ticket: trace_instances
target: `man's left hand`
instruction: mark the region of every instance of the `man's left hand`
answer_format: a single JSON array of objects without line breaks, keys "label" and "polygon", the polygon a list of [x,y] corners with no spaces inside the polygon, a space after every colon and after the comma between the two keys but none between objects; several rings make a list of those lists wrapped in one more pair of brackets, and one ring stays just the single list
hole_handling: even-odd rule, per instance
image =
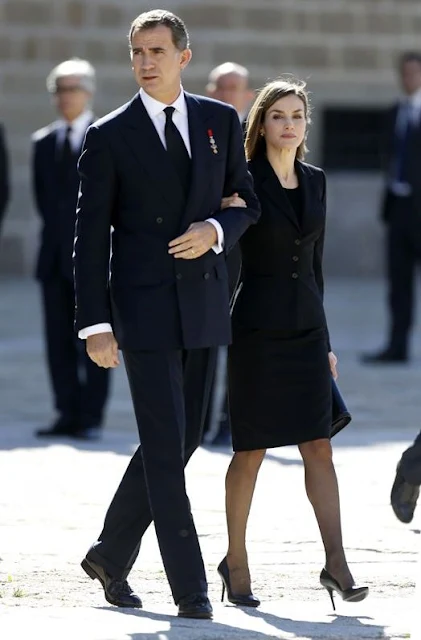
[{"label": "man's left hand", "polygon": [[189,259],[195,259],[201,256],[210,250],[218,241],[218,235],[216,229],[212,223],[206,221],[200,222],[192,223],[186,232],[169,243],[169,253],[176,258]]}]

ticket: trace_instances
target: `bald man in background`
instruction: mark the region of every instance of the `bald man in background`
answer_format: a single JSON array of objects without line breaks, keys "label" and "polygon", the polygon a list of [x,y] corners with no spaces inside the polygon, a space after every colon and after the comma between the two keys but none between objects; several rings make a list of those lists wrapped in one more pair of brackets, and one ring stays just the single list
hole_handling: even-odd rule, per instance
[{"label": "bald man in background", "polygon": [[[236,110],[244,132],[248,112],[255,95],[254,91],[249,87],[249,71],[245,67],[233,62],[226,62],[211,70],[206,87],[206,92],[209,97],[219,100],[233,106]],[[226,387],[226,365],[227,351],[226,347],[220,347],[215,378],[204,440],[207,444],[218,445],[227,445],[231,444]],[[236,245],[227,256],[227,266],[229,281],[230,296],[232,301],[234,293],[239,281],[241,268],[241,254],[239,245]],[[227,196],[232,194],[223,194]]]}]

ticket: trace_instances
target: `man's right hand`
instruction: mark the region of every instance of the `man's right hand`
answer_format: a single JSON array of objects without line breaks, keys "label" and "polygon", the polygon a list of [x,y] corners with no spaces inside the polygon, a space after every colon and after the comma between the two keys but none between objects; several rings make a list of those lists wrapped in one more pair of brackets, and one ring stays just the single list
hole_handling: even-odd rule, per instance
[{"label": "man's right hand", "polygon": [[86,348],[88,355],[93,362],[99,366],[105,368],[115,368],[120,364],[118,354],[118,345],[112,332],[107,332],[90,335],[86,339]]}]

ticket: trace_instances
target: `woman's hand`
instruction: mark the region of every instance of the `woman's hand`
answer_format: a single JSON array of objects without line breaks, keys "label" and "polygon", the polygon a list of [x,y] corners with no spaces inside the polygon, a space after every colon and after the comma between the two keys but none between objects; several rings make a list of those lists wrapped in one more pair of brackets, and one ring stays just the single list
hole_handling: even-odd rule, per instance
[{"label": "woman's hand", "polygon": [[243,208],[247,206],[245,201],[240,197],[239,197],[238,193],[233,193],[232,195],[224,198],[222,198],[221,205],[221,210],[225,209],[229,207],[243,207]]},{"label": "woman's hand", "polygon": [[338,360],[334,353],[332,351],[328,354],[331,373],[335,381],[338,377],[338,373],[336,367]]}]

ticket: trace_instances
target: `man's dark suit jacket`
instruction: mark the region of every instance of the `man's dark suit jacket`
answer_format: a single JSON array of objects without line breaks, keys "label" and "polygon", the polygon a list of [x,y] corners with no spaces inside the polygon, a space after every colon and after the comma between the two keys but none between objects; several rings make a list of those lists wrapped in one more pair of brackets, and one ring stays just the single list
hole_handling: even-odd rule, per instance
[{"label": "man's dark suit jacket", "polygon": [[323,285],[322,262],[326,212],[326,182],[323,170],[296,160],[296,168],[303,198],[302,220],[300,224],[286,194],[266,157],[260,156],[249,163],[249,168],[254,180],[255,190],[261,204],[262,214],[258,224],[249,228],[240,240],[243,262],[242,277],[243,283],[234,307],[233,320],[248,328],[291,331],[327,327],[323,305]]},{"label": "man's dark suit jacket", "polygon": [[[78,207],[75,247],[76,326],[78,330],[97,323],[110,322],[121,349],[158,349],[201,348],[227,344],[231,338],[226,263],[224,255],[210,250],[199,258],[190,260],[174,259],[168,252],[168,242],[186,231],[190,224],[213,216],[224,229],[225,251],[229,251],[249,225],[258,219],[260,209],[245,160],[241,127],[234,109],[222,103],[186,93],[192,160],[192,176],[187,201],[176,171],[138,94],[127,104],[89,127],[79,166],[81,185]],[[247,208],[220,209],[221,198],[236,191],[247,202]],[[111,276],[109,281],[110,225],[114,229],[112,236]],[[219,153],[213,153],[209,138],[213,135]]]},{"label": "man's dark suit jacket", "polygon": [[[421,218],[421,182],[420,178],[421,156],[421,118],[419,118],[417,126],[413,126],[411,134],[407,143],[406,157],[407,181],[410,185],[412,189],[412,203],[414,208],[414,212]],[[382,219],[387,222],[390,216],[390,193],[388,186],[391,164],[393,159],[396,136],[396,125],[399,109],[399,104],[397,104],[386,113],[384,129],[385,130],[384,145],[381,151],[382,157],[382,163],[387,176],[387,180],[381,212]]]},{"label": "man's dark suit jacket", "polygon": [[58,179],[59,167],[58,163],[60,151],[57,144],[57,125],[54,123],[36,132],[33,136],[33,145],[32,168],[33,189],[37,210],[42,220],[41,240],[36,269],[36,277],[41,280],[46,280],[54,270],[59,269],[66,278],[73,281],[73,267],[72,258],[76,217],[76,208],[79,184],[79,176],[77,170],[77,162],[80,152],[74,153],[74,164],[70,169],[65,188],[61,187]]},{"label": "man's dark suit jacket", "polygon": [[9,186],[8,163],[6,148],[3,131],[3,129],[0,124],[0,228],[4,216],[9,197]]}]

